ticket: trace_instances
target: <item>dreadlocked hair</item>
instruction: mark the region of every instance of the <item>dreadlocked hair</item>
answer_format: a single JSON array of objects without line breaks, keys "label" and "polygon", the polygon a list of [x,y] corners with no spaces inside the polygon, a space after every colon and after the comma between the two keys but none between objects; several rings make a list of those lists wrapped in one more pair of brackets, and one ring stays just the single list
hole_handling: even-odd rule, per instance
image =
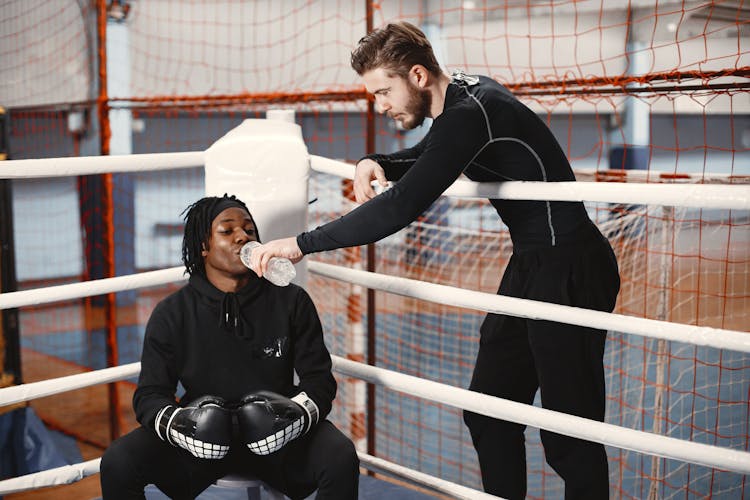
[{"label": "dreadlocked hair", "polygon": [[205,197],[188,206],[180,215],[184,215],[184,234],[182,244],[182,261],[185,266],[187,273],[191,275],[197,273],[205,275],[204,261],[202,251],[208,247],[213,219],[218,215],[217,206],[230,204],[222,209],[236,206],[250,212],[245,203],[234,196],[226,194],[220,197]]}]

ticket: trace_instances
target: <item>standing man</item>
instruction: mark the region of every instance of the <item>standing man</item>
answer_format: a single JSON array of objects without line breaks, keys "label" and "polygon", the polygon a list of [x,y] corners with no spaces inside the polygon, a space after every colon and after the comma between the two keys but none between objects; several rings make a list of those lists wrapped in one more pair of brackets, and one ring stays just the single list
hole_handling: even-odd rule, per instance
[{"label": "standing man", "polygon": [[[144,487],[151,482],[172,499],[191,499],[227,473],[252,473],[293,499],[304,498],[317,489],[317,499],[339,500],[358,498],[359,463],[353,443],[326,419],[337,390],[318,314],[307,292],[295,285],[278,287],[252,273],[240,261],[240,250],[247,242],[260,239],[254,221],[245,204],[233,196],[205,197],[187,208],[182,256],[190,278],[188,284],[163,300],[155,308],[146,327],[138,385],[132,402],[140,427],[111,443],[101,461],[101,486],[104,500],[144,499]],[[186,390],[177,402],[178,383]],[[299,375],[299,384],[294,384],[294,371]]]},{"label": "standing man", "polygon": [[[405,227],[424,211],[462,174],[478,182],[527,181],[575,181],[574,175],[562,149],[547,126],[505,88],[490,78],[456,73],[449,76],[440,69],[426,36],[412,24],[401,22],[386,25],[361,39],[351,58],[352,67],[361,77],[379,109],[408,129],[420,126],[427,116],[435,119],[427,135],[416,146],[391,154],[370,154],[357,163],[354,184],[356,200],[363,204],[343,217],[293,238],[275,240],[253,251],[253,269],[262,276],[271,257],[282,256],[297,261],[309,253],[373,243]],[[531,405],[538,388],[545,408],[600,421],[604,421],[605,399],[603,357],[606,332],[572,325],[488,313],[481,329],[480,345],[470,389]],[[616,259],[609,244],[589,218],[582,202],[489,200],[509,229],[514,251],[500,283],[498,294],[604,311],[613,311],[620,284]],[[466,412],[464,418],[478,454],[485,491],[511,499],[523,499],[526,493],[525,426]],[[608,466],[604,446],[542,430],[541,435],[547,461],[565,481],[566,499],[599,499],[608,497]],[[376,196],[370,184],[374,179],[384,186],[388,180],[396,181],[392,188]]]}]

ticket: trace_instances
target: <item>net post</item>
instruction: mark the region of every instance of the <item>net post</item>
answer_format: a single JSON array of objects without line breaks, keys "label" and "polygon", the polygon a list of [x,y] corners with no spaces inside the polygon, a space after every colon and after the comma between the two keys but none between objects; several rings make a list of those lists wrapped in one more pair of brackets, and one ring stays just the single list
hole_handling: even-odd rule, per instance
[{"label": "net post", "polygon": [[[0,181],[0,236],[0,293],[17,291],[17,282],[15,261],[12,198],[12,185],[10,180],[4,179]],[[17,308],[2,310],[2,321],[0,321],[0,387],[22,383],[20,348],[20,337]],[[0,161],[8,159],[8,132],[9,124],[8,115],[3,107],[0,107]]]}]

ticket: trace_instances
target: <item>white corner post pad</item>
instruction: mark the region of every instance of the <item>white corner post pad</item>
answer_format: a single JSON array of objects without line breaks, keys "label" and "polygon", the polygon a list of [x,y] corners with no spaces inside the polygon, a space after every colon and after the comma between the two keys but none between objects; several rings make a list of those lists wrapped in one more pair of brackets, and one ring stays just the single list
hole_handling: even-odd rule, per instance
[{"label": "white corner post pad", "polygon": [[[301,127],[294,122],[291,111],[284,113],[277,110],[269,116],[277,119],[247,119],[220,138],[205,151],[205,187],[207,196],[221,196],[225,193],[233,194],[246,203],[255,221],[262,243],[275,239],[295,236],[307,229],[308,195],[308,184],[310,173],[310,157],[303,139]],[[294,283],[304,287],[307,279],[307,266],[305,260],[295,265],[297,274]]]},{"label": "white corner post pad", "polygon": [[315,402],[303,391],[290,399],[300,405],[306,412],[308,416],[308,425],[304,432],[307,433],[311,427],[317,424],[319,417],[319,409]]}]

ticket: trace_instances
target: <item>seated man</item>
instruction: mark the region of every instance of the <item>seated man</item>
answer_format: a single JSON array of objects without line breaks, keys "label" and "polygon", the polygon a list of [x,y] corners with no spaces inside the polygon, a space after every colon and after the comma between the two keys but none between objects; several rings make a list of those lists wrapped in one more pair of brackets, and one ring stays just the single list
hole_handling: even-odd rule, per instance
[{"label": "seated man", "polygon": [[[245,204],[233,196],[203,198],[186,209],[182,259],[190,276],[189,283],[157,304],[146,327],[139,380],[132,402],[141,427],[111,443],[101,461],[101,483],[104,500],[144,498],[144,487],[151,483],[172,498],[193,498],[219,478],[230,472],[249,472],[293,499],[304,498],[317,489],[317,499],[357,499],[359,466],[354,444],[326,419],[336,392],[336,383],[331,373],[331,361],[315,306],[305,291],[297,286],[277,287],[246,268],[240,260],[240,248],[249,241],[259,239],[257,228]],[[178,382],[186,391],[178,404],[175,399]],[[294,386],[294,369],[299,377],[299,386]]]}]

